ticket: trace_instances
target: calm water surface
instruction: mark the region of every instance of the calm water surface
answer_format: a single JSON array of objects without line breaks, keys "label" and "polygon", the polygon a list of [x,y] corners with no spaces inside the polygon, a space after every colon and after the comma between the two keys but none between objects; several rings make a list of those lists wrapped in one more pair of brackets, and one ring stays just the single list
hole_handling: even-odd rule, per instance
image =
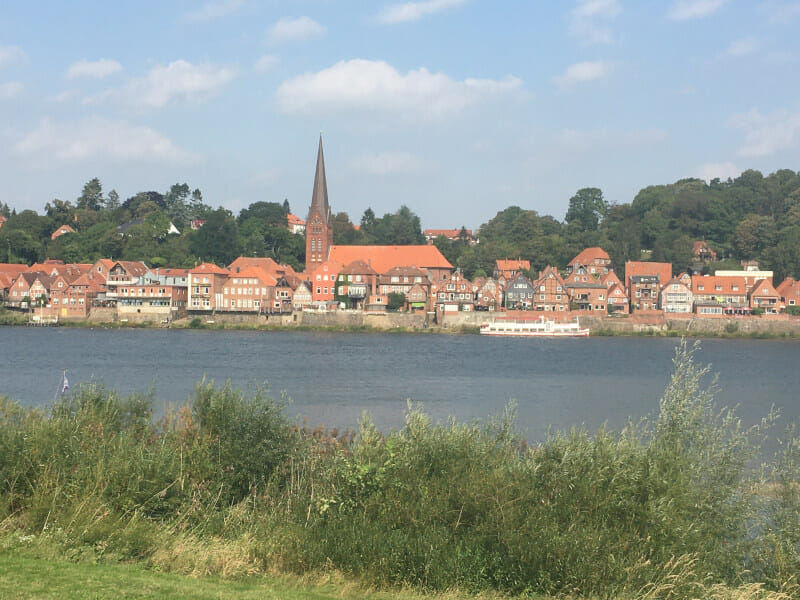
[{"label": "calm water surface", "polygon": [[[158,411],[165,405],[183,403],[191,393],[194,383],[205,377],[220,383],[228,379],[241,388],[267,382],[274,396],[285,394],[291,401],[286,413],[313,426],[355,427],[363,410],[368,411],[379,426],[387,430],[402,427],[407,398],[421,404],[434,419],[479,420],[498,414],[511,399],[517,403],[518,423],[530,440],[543,439],[549,427],[557,430],[580,425],[593,429],[604,423],[616,429],[629,419],[653,414],[669,377],[676,339],[652,338],[522,339],[470,336],[128,329],[124,330],[0,327],[0,392],[27,405],[45,405],[53,401],[59,387],[62,369],[66,367],[72,389],[82,382],[99,381],[124,394],[153,390]],[[745,422],[754,423],[774,405],[789,419],[800,418],[800,344],[796,341],[704,340],[697,359],[719,374],[720,404],[738,407]]]}]

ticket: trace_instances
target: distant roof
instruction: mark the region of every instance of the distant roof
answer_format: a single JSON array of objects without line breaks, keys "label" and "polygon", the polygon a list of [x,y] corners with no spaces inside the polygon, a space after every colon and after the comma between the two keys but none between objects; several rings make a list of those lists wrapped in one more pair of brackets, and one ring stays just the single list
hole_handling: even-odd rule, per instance
[{"label": "distant roof", "polygon": [[498,271],[513,271],[530,270],[530,261],[522,259],[496,259],[496,267]]},{"label": "distant roof", "polygon": [[593,264],[595,260],[610,261],[609,254],[599,247],[591,247],[583,250],[574,258],[570,261],[569,265],[586,265]]},{"label": "distant roof", "polygon": [[634,276],[648,276],[657,275],[659,278],[659,284],[664,285],[672,279],[672,264],[668,263],[637,261],[629,261],[625,263],[625,275],[628,281]]},{"label": "distant roof", "polygon": [[[458,228],[459,229],[425,229],[423,233],[426,238],[443,236],[449,238],[457,238],[461,235],[462,229]],[[465,229],[466,235],[470,238],[472,235],[472,229]]]},{"label": "distant roof", "polygon": [[368,264],[378,273],[384,273],[393,267],[414,266],[421,268],[452,269],[453,267],[434,245],[378,246],[356,246],[334,245],[330,247],[328,260],[342,265],[346,265],[356,260],[362,260]]},{"label": "distant roof", "polygon": [[190,273],[201,273],[217,274],[228,275],[229,271],[212,263],[203,263],[190,269]]},{"label": "distant roof", "polygon": [[287,223],[290,225],[306,225],[306,222],[302,219],[293,214],[289,214],[288,216],[287,214]]}]

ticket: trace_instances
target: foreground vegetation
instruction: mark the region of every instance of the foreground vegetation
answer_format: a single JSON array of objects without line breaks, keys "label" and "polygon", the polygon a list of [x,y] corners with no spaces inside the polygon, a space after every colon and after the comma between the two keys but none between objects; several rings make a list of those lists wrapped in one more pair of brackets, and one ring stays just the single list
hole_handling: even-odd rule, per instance
[{"label": "foreground vegetation", "polygon": [[190,404],[156,423],[151,418],[152,399],[138,396],[123,398],[99,386],[80,388],[45,411],[0,402],[0,539],[7,549],[29,544],[72,561],[130,562],[160,571],[231,578],[279,573],[308,577],[341,577],[383,590],[411,587],[419,591],[497,592],[507,594],[645,598],[800,598],[800,444],[790,429],[782,438],[780,454],[760,467],[760,444],[773,425],[774,417],[745,429],[730,410],[717,410],[707,370],[694,363],[692,349],[682,343],[676,352],[673,375],[654,418],[617,432],[575,430],[553,434],[542,444],[529,446],[514,429],[513,409],[487,423],[435,424],[417,407],[409,406],[404,428],[384,436],[365,415],[357,433],[300,430],[287,421],[281,405],[259,388],[249,396],[229,387],[200,382]]}]

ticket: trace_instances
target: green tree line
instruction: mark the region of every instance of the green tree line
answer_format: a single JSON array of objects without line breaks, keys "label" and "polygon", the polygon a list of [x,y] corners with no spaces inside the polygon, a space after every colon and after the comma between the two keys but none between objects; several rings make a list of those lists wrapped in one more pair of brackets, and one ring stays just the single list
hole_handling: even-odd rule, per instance
[{"label": "green tree line", "polygon": [[[692,242],[704,239],[717,254],[719,263],[705,268],[737,268],[741,260],[757,260],[762,268],[774,270],[776,282],[787,276],[800,277],[800,173],[785,169],[766,175],[749,169],[735,179],[706,181],[685,178],[672,184],[649,186],[639,191],[630,203],[609,203],[599,188],[581,188],[569,200],[564,220],[516,206],[506,207],[476,231],[477,244],[471,244],[466,233],[454,241],[439,237],[434,243],[454,266],[461,268],[467,277],[491,274],[495,260],[505,258],[529,259],[534,274],[549,264],[562,268],[585,247],[599,246],[606,250],[619,271],[628,260],[649,260],[672,263],[675,273],[685,271],[693,262]],[[43,216],[32,210],[17,212],[2,204],[0,211],[8,220],[0,231],[0,261],[30,263],[51,257],[71,262],[91,262],[101,257],[141,260],[153,265],[188,266],[200,259],[226,264],[238,255],[268,256],[299,269],[306,262],[304,236],[290,233],[285,222],[290,210],[288,202],[257,201],[235,215],[223,206],[215,209],[204,203],[202,193],[184,183],[174,185],[165,193],[143,191],[122,202],[114,189],[106,195],[98,178],[87,183],[76,201],[54,200],[46,204]],[[334,215],[334,242],[338,244],[379,244],[400,245],[425,243],[420,218],[405,204],[396,211],[379,217],[368,207],[356,225],[344,211]],[[50,239],[50,234],[63,223],[72,226],[77,233]],[[201,229],[194,231],[188,226],[195,217],[206,221]],[[182,232],[168,235],[170,221]]]}]

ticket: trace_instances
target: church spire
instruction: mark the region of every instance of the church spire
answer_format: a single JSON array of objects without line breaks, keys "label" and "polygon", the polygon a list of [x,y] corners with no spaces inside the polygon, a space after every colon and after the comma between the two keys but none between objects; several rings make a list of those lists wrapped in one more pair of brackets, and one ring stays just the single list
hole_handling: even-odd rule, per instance
[{"label": "church spire", "polygon": [[322,137],[320,134],[313,192],[311,206],[318,209],[319,213],[327,221],[330,216],[330,210],[329,206],[324,161],[324,157],[322,141]]}]

